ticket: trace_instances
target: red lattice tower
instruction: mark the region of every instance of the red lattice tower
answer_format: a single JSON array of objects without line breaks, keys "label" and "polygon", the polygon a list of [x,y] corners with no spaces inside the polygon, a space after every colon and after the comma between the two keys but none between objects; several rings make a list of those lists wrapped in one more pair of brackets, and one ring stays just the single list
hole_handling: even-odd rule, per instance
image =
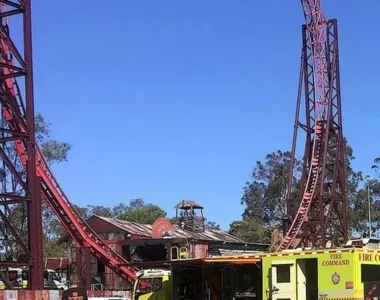
[{"label": "red lattice tower", "polygon": [[[287,234],[277,250],[284,250],[291,247],[306,246],[325,247],[330,240],[330,245],[340,245],[346,241],[348,237],[345,164],[344,157],[344,141],[342,131],[342,114],[341,105],[337,20],[326,20],[321,8],[320,1],[304,0],[301,1],[306,21],[302,31],[303,40],[301,70],[299,85],[292,150],[292,156],[287,193],[287,209],[291,224]],[[299,129],[303,130],[306,136],[302,174],[300,182],[295,182],[294,173],[294,165]],[[305,118],[301,118],[300,110],[305,109]]]},{"label": "red lattice tower", "polygon": [[[0,131],[0,206],[0,268],[29,266],[29,289],[43,289],[42,233],[41,208],[41,198],[45,199],[77,247],[76,252],[76,270],[79,283],[90,289],[91,279],[90,256],[94,257],[122,279],[132,283],[136,278],[136,268],[131,267],[128,261],[108,246],[88,225],[71,203],[51,171],[35,139],[32,54],[31,35],[31,21],[30,0],[20,0],[16,1],[0,0],[0,106],[1,110]],[[22,42],[23,55],[11,38],[8,20],[10,16],[20,17],[21,26],[13,26],[22,29],[23,44]],[[0,278],[5,284],[7,288],[12,288],[12,283],[6,280],[4,269],[0,269]]]},{"label": "red lattice tower", "polygon": [[[36,148],[34,116],[33,81],[31,34],[30,0],[10,1],[0,0],[0,49],[1,53],[0,62],[0,103],[2,114],[0,125],[0,156],[1,160],[0,169],[1,188],[0,199],[1,208],[0,213],[1,222],[0,226],[1,266],[6,267],[29,266],[29,279],[30,289],[43,289],[42,235],[40,184],[36,170]],[[22,31],[13,33],[22,37],[22,41],[19,48],[11,37],[7,18],[11,18],[10,23],[14,22],[21,26]],[[24,148],[23,162],[15,149],[15,144],[22,144]]]}]

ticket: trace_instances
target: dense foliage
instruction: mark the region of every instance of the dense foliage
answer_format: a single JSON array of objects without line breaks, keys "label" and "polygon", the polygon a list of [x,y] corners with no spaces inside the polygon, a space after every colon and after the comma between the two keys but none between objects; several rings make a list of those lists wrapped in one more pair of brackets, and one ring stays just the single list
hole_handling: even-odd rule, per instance
[{"label": "dense foliage", "polygon": [[[241,204],[245,206],[242,216],[242,220],[232,222],[230,226],[230,232],[248,241],[256,241],[278,243],[277,239],[273,236],[273,232],[281,234],[283,222],[287,214],[286,211],[285,198],[287,187],[289,169],[291,156],[290,152],[279,151],[270,153],[265,157],[264,161],[257,161],[255,166],[252,172],[251,179],[243,188],[243,195],[241,199]],[[351,163],[355,158],[353,154],[353,150],[346,142],[345,156],[347,183],[348,213],[351,235],[361,235],[368,226],[368,183],[372,204],[371,202],[372,231],[375,235],[380,229],[380,202],[377,197],[380,192],[380,188],[379,179],[364,177],[362,172],[353,170]],[[293,177],[295,183],[293,188],[297,195],[298,190],[297,183],[301,173],[301,162],[296,159]],[[373,169],[378,177],[380,177],[380,157],[374,160]]]}]

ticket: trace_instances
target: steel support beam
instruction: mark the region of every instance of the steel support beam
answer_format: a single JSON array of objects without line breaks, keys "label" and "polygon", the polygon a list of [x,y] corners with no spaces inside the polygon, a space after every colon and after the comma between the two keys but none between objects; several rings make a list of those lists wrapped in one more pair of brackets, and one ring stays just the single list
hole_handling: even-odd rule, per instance
[{"label": "steel support beam", "polygon": [[[1,53],[0,64],[0,107],[1,111],[0,134],[0,179],[1,183],[0,200],[1,215],[6,217],[3,246],[7,254],[0,260],[0,266],[16,267],[23,266],[29,267],[29,288],[34,290],[43,289],[42,229],[40,180],[37,176],[36,163],[36,148],[34,108],[33,73],[32,43],[31,10],[30,0],[0,0],[0,49]],[[19,50],[11,36],[12,34],[17,35],[7,21],[16,16],[11,22],[12,26],[18,21],[22,21],[14,29],[22,28],[22,43]],[[26,161],[23,163],[14,145],[22,145],[26,148],[25,155]]]},{"label": "steel support beam", "polygon": [[83,287],[87,290],[91,290],[91,270],[90,251],[89,247],[85,247],[77,246],[76,249],[76,271],[78,286]]},{"label": "steel support beam", "polygon": [[[346,242],[348,238],[346,183],[344,152],[345,147],[343,133],[340,85],[338,36],[337,19],[327,21],[326,32],[327,39],[325,44],[327,56],[326,74],[329,84],[327,95],[328,105],[326,117],[324,121],[319,174],[317,185],[308,214],[292,247],[304,246],[326,247],[326,245],[339,246]],[[291,165],[289,173],[286,202],[290,221],[294,218],[301,201],[310,167],[313,136],[315,101],[315,87],[311,45],[305,24],[302,31],[303,41],[301,70],[296,111],[294,135],[292,149]],[[298,131],[301,129],[306,137],[304,150],[302,174],[299,182],[293,177],[295,157],[299,136]],[[305,115],[300,114],[300,110],[305,111]]]}]

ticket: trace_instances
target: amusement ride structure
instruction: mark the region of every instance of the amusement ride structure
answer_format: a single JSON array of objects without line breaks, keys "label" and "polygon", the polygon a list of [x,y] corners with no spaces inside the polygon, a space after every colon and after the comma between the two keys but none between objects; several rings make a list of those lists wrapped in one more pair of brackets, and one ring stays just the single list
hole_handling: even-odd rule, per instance
[{"label": "amusement ride structure", "polygon": [[[43,289],[42,234],[41,199],[45,199],[75,243],[78,281],[84,283],[89,290],[90,284],[90,255],[94,256],[107,267],[123,279],[130,281],[135,280],[137,270],[131,267],[128,262],[109,247],[86,223],[70,202],[50,170],[49,166],[40,148],[36,142],[33,91],[33,69],[31,31],[31,11],[30,0],[0,0],[0,71],[0,103],[2,114],[0,125],[0,176],[1,182],[0,203],[2,207],[0,211],[0,267],[10,267],[29,266],[29,288],[34,290]],[[305,92],[306,121],[302,124],[299,119],[301,98],[301,90],[298,98],[296,124],[293,146],[293,162],[294,160],[298,126],[307,132],[304,165],[301,181],[301,197],[292,198],[292,175],[289,180],[288,207],[290,213],[292,205],[301,199],[297,213],[292,214],[292,225],[278,250],[287,249],[295,243],[311,244],[324,247],[329,240],[335,244],[340,243],[347,238],[347,228],[341,106],[340,102],[337,27],[336,20],[327,21],[321,10],[320,1],[306,0],[302,2],[307,24],[303,28],[303,55],[301,77]],[[12,39],[10,32],[11,22],[18,17],[22,24],[22,44]],[[11,287],[0,269],[0,280],[4,282],[7,288]],[[15,31],[21,26],[14,26]]]},{"label": "amusement ride structure", "polygon": [[[291,219],[291,226],[277,251],[284,250],[291,247],[306,246],[321,247],[342,245],[348,239],[345,162],[344,157],[344,140],[342,130],[342,118],[340,84],[337,20],[326,20],[322,10],[320,0],[301,0],[306,22],[302,29],[303,42],[301,68],[294,131],[291,164],[287,192],[287,207],[288,215]],[[299,184],[294,183],[294,166],[298,132],[301,128],[306,134],[306,142],[304,151],[302,175]],[[305,119],[300,118],[301,102],[304,106],[305,112]],[[304,93],[304,97],[302,102],[302,89]]]},{"label": "amusement ride structure", "polygon": [[[31,13],[30,0],[9,1],[5,0],[0,0],[0,15],[1,21],[0,30],[1,60],[0,64],[1,74],[0,102],[2,111],[0,155],[3,163],[1,173],[3,184],[0,204],[5,208],[0,210],[0,217],[2,221],[1,231],[4,247],[10,247],[8,243],[12,242],[13,255],[1,260],[0,265],[10,267],[29,266],[30,272],[29,289],[43,289],[42,233],[41,196],[45,199],[64,227],[76,244],[77,271],[78,281],[85,281],[88,290],[90,286],[90,253],[119,276],[130,281],[135,279],[136,270],[130,267],[128,262],[109,247],[86,223],[70,202],[53,175],[35,138],[32,53],[31,36]],[[8,17],[22,15],[23,45],[18,48],[9,33]],[[28,224],[14,224],[15,219],[11,214],[16,212],[22,213]],[[1,271],[1,280],[10,288],[5,277]],[[25,80],[15,80],[23,76]],[[23,56],[19,48],[24,50]],[[25,100],[21,94],[25,94]]]}]

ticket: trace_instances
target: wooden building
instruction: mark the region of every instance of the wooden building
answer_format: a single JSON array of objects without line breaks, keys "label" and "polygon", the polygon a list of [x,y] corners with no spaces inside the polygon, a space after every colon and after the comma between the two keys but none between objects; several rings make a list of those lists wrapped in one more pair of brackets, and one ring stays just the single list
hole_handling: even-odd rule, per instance
[{"label": "wooden building", "polygon": [[[205,228],[203,214],[197,215],[194,211],[195,207],[188,209],[188,201],[179,203],[175,208],[183,210],[181,214],[177,216],[177,224],[171,224],[167,219],[159,219],[152,225],[102,217],[94,215],[86,221],[101,238],[107,242],[113,250],[121,255],[134,265],[145,268],[160,267],[168,266],[171,261],[192,258],[199,258],[229,255],[233,254],[267,252],[269,244],[253,243],[248,243],[222,230],[210,229]],[[110,290],[117,289],[129,289],[125,282],[121,280],[103,265],[92,257],[92,277],[98,278],[99,284]],[[66,238],[70,251],[70,265],[75,266],[75,246],[71,240]],[[196,205],[200,210],[200,205]],[[93,284],[97,284],[95,280]]]}]

